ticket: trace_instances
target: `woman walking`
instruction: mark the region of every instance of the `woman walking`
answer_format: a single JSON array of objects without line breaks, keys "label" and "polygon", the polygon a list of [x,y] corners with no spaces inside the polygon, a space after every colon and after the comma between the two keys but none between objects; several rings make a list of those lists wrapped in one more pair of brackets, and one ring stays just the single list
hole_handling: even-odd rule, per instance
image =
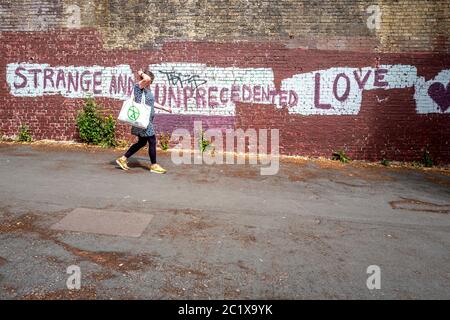
[{"label": "woman walking", "polygon": [[134,92],[135,102],[140,103],[144,97],[146,106],[147,105],[151,108],[150,121],[146,129],[136,128],[138,127],[132,127],[131,134],[138,136],[138,141],[132,145],[124,155],[116,160],[116,163],[124,170],[129,170],[127,163],[127,159],[129,158],[148,143],[148,151],[151,163],[150,171],[156,173],[164,173],[167,171],[158,164],[157,165],[156,154],[156,137],[153,125],[153,120],[155,112],[155,108],[166,111],[170,113],[172,112],[170,107],[167,109],[156,102],[153,94],[150,89],[150,86],[154,79],[154,75],[152,72],[139,70],[138,75],[141,79],[133,88]]}]

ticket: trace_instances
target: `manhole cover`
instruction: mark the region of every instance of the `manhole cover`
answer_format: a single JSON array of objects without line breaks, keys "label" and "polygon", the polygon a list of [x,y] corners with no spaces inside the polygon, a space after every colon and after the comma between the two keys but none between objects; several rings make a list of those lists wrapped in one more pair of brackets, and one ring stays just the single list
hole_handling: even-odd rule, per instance
[{"label": "manhole cover", "polygon": [[51,229],[58,230],[72,231],[99,234],[132,237],[140,237],[150,222],[154,215],[139,213],[131,213],[114,211],[110,211],[94,209],[76,208],[57,223],[52,226]]}]

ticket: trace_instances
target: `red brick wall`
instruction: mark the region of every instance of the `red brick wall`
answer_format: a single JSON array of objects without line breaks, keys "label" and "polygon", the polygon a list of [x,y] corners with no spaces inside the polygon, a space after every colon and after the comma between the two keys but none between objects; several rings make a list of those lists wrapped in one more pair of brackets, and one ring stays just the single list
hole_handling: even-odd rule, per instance
[{"label": "red brick wall", "polygon": [[[144,65],[175,62],[180,63],[202,63],[213,67],[272,68],[275,86],[279,89],[282,81],[297,74],[338,67],[362,68],[383,65],[414,65],[417,69],[417,75],[428,81],[435,77],[443,70],[450,69],[450,56],[446,53],[385,53],[289,48],[277,42],[229,42],[221,43],[197,41],[183,41],[166,42],[161,48],[133,50],[116,48],[110,50],[105,48],[100,33],[94,29],[83,28],[76,30],[59,30],[39,32],[0,32],[0,63],[1,76],[0,89],[0,130],[3,135],[16,135],[20,123],[29,125],[34,139],[72,140],[78,137],[75,122],[76,113],[82,106],[84,100],[68,98],[58,95],[46,95],[33,97],[13,96],[7,80],[7,65],[11,63],[46,64],[53,66],[87,66],[98,65],[106,67],[127,64],[134,70]],[[449,110],[444,108],[438,112],[419,114],[416,110],[415,87],[388,90],[380,89],[363,91],[360,111],[353,115],[306,115],[289,113],[288,109],[269,104],[236,102],[235,116],[218,116],[174,114],[170,115],[158,114],[155,121],[158,129],[167,131],[182,127],[191,129],[193,120],[200,119],[204,121],[204,127],[233,128],[278,128],[280,132],[280,153],[294,155],[330,156],[333,150],[344,149],[352,158],[375,160],[384,158],[394,160],[420,160],[426,147],[435,161],[448,163],[450,156],[450,119]],[[121,99],[97,98],[116,117],[122,104]],[[126,125],[118,124],[119,137],[131,138]],[[447,95],[442,98],[449,100],[450,90],[447,85]]]}]

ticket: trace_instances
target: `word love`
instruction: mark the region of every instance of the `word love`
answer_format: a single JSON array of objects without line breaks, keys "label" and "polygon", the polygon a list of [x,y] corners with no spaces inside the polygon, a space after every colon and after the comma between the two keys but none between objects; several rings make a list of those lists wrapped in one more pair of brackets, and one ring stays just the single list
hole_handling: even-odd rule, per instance
[{"label": "word love", "polygon": [[361,68],[355,68],[343,67],[333,68],[294,75],[293,77],[283,80],[281,86],[283,90],[295,90],[299,98],[299,103],[295,106],[289,109],[289,113],[296,113],[308,115],[347,115],[358,114],[361,107],[363,92],[367,90],[385,90],[397,88],[404,88],[414,86],[417,79],[417,71],[415,67],[399,65],[387,65],[376,68],[369,67]]},{"label": "word love", "polygon": [[[375,69],[373,77],[371,77],[373,71],[369,70],[360,72],[356,70],[353,71],[352,75],[348,75],[344,72],[337,74],[333,82],[332,89],[333,97],[338,101],[342,103],[346,102],[349,98],[352,87],[352,82],[350,77],[354,77],[354,81],[357,85],[357,89],[364,90],[365,86],[370,78],[373,78],[373,87],[384,88],[388,87],[389,83],[385,81],[385,77],[388,72],[388,69]],[[322,109],[331,109],[334,107],[329,103],[321,103],[320,97],[321,89],[321,73],[315,73],[314,80],[315,80],[314,103],[315,108]]]}]

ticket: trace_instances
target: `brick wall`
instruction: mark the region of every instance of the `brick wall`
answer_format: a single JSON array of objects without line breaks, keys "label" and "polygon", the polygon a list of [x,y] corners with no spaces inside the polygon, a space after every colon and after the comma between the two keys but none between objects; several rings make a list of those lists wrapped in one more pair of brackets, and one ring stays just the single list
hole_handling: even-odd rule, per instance
[{"label": "brick wall", "polygon": [[[162,1],[28,1],[3,1],[0,5],[0,68],[3,80],[0,84],[0,131],[6,135],[16,134],[20,123],[28,124],[35,139],[45,138],[69,140],[78,138],[74,119],[83,102],[82,97],[91,91],[110,113],[117,115],[134,79],[133,71],[147,65],[157,74],[152,88],[159,102],[173,106],[174,114],[158,114],[155,121],[158,131],[171,131],[176,128],[192,128],[193,121],[201,119],[204,128],[280,128],[280,150],[282,154],[319,155],[329,156],[333,150],[344,148],[352,158],[376,160],[383,158],[401,160],[419,160],[426,147],[435,160],[448,163],[450,156],[450,60],[449,49],[450,1],[401,0],[397,1],[198,1],[184,0]],[[128,126],[118,125],[119,136],[131,139]]]}]

